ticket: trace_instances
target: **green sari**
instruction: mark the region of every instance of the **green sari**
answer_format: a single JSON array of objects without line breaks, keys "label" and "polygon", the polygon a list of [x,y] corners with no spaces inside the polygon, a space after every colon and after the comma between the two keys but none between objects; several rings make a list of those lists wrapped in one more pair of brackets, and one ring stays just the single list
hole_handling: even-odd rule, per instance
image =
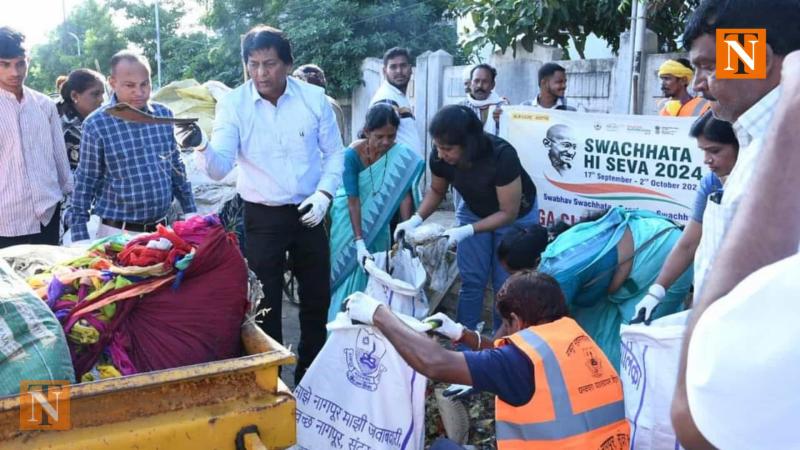
[{"label": "green sari", "polygon": [[[424,161],[413,151],[401,144],[395,144],[384,156],[370,166],[360,172],[358,178],[363,238],[370,254],[388,250],[391,244],[390,224],[402,201],[410,189],[416,207],[420,203],[421,195],[419,181],[424,170]],[[331,253],[331,286],[332,296],[327,320],[332,321],[340,310],[343,300],[351,294],[365,289],[368,277],[358,264],[348,205],[348,197],[342,185],[337,192],[333,201],[330,213],[332,221],[330,237]]]}]

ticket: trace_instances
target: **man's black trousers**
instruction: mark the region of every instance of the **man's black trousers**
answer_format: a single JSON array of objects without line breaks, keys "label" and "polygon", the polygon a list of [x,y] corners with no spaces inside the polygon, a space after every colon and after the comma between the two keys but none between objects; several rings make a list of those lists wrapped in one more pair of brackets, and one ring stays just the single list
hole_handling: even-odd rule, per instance
[{"label": "man's black trousers", "polygon": [[282,300],[287,251],[292,262],[292,272],[297,281],[300,304],[299,317],[301,335],[297,351],[299,359],[295,374],[295,382],[299,381],[324,344],[327,332],[325,328],[330,300],[330,254],[328,237],[323,223],[313,228],[308,228],[301,224],[296,205],[272,207],[245,201],[246,256],[250,267],[262,282],[265,297],[258,306],[260,310],[269,309],[268,313],[259,316],[261,328],[269,335],[282,343]]}]

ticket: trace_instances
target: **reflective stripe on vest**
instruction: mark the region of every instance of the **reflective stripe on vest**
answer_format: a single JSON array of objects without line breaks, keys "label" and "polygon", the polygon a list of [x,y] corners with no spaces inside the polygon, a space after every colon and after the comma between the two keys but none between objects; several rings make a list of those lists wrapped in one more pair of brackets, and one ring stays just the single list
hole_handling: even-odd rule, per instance
[{"label": "reflective stripe on vest", "polygon": [[700,116],[708,103],[708,101],[702,98],[698,97],[695,97],[700,100],[697,104],[693,110],[691,115],[694,116]]},{"label": "reflective stripe on vest", "polygon": [[624,420],[625,416],[623,400],[612,403],[577,414],[573,414],[571,401],[558,360],[547,342],[530,330],[526,329],[519,332],[524,341],[537,351],[540,355],[549,386],[555,412],[555,420],[543,423],[519,424],[497,420],[496,425],[496,436],[498,440],[525,440],[529,441],[542,440],[555,440],[562,439],[588,432]]}]

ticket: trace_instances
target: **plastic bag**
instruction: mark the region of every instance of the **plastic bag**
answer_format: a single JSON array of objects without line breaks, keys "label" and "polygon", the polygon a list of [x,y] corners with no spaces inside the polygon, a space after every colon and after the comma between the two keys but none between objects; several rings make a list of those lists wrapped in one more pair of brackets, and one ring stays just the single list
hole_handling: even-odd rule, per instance
[{"label": "plastic bag", "polygon": [[681,347],[688,317],[690,311],[684,311],[652,321],[650,325],[638,324],[621,326],[621,366],[619,372],[623,387],[626,416],[631,426],[631,450],[672,450],[680,448],[670,419],[670,409],[677,378]]},{"label": "plastic bag", "polygon": [[[385,450],[402,448],[407,450],[424,449],[424,419],[426,378],[412,369],[400,356],[388,340],[375,327],[352,324],[346,313],[339,313],[334,321],[328,324],[329,338],[295,390],[296,399],[297,449],[306,450],[337,449],[362,449]],[[431,327],[407,316],[400,318],[419,332]]]},{"label": "plastic bag", "polygon": [[390,306],[394,311],[417,318],[422,318],[428,315],[428,303],[427,298],[423,290],[427,277],[425,270],[420,260],[409,249],[403,248],[393,252],[381,252],[373,254],[374,262],[368,260],[365,267],[369,277],[364,293]]},{"label": "plastic bag", "polygon": [[0,259],[0,333],[0,397],[19,394],[20,382],[24,380],[66,380],[74,384],[74,374],[66,339],[60,324],[45,302],[38,298],[23,280],[16,275],[4,260]]}]

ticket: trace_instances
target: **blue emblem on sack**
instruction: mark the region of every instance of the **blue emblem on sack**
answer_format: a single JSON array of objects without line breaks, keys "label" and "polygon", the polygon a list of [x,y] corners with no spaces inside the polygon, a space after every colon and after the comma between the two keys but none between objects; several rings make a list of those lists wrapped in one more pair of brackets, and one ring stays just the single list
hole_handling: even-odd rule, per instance
[{"label": "blue emblem on sack", "polygon": [[354,348],[349,348],[345,349],[345,353],[348,370],[346,376],[349,382],[358,387],[369,391],[373,391],[377,390],[380,380],[381,374],[387,370],[381,363],[381,361],[386,352],[386,347],[382,339],[377,336],[371,329],[360,329],[357,335]]}]

